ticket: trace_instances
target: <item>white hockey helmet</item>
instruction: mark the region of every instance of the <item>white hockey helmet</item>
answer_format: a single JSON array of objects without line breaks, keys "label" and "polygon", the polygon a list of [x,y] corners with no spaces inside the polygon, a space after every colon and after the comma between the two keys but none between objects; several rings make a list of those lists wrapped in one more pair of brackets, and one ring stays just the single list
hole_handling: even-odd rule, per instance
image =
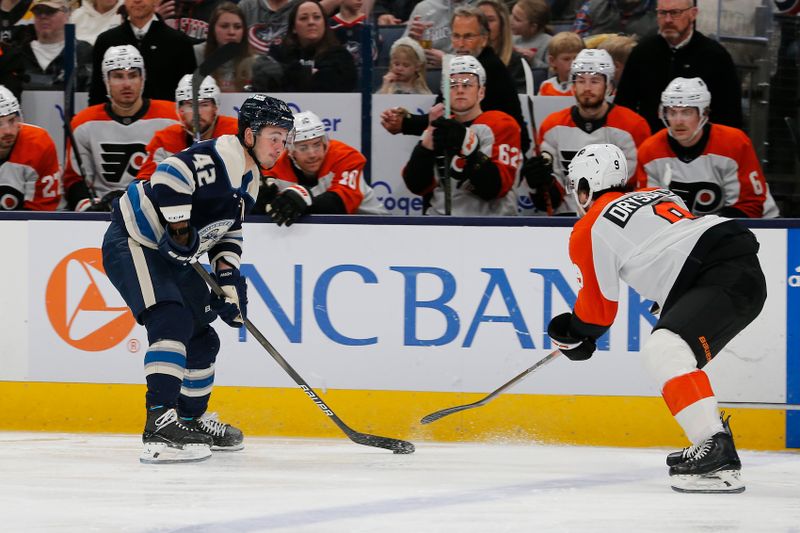
[{"label": "white hockey helmet", "polygon": [[294,115],[294,143],[313,139],[324,136],[327,137],[324,124],[316,114],[310,111],[304,111]]},{"label": "white hockey helmet", "polygon": [[[624,187],[629,180],[626,157],[620,148],[612,144],[590,144],[581,149],[574,157],[570,163],[568,169],[567,191],[572,193],[576,201],[581,215],[585,213],[592,201],[595,193],[615,187]],[[577,194],[579,190],[588,192],[588,200],[582,204]]]},{"label": "white hockey helmet", "polygon": [[578,74],[584,73],[599,74],[605,76],[607,94],[610,94],[612,89],[611,85],[614,79],[615,72],[615,68],[613,60],[609,53],[603,49],[583,49],[578,53],[573,62],[570,69],[570,81],[574,82],[575,78]]},{"label": "white hockey helmet", "polygon": [[139,69],[143,80],[145,77],[145,68],[143,58],[138,49],[131,45],[122,45],[118,46],[113,46],[107,49],[104,54],[101,66],[103,79],[106,84],[108,83],[108,73],[114,70],[118,70]]},{"label": "white hockey helmet", "polygon": [[697,134],[707,122],[710,109],[711,99],[711,95],[704,81],[700,77],[690,78],[685,78],[679,77],[672,80],[661,94],[661,101],[659,107],[659,116],[671,134],[666,116],[666,109],[672,107],[692,107],[697,109],[701,120],[693,136]]},{"label": "white hockey helmet", "polygon": [[20,105],[18,100],[15,96],[9,89],[2,85],[0,85],[0,117],[1,117],[13,114],[20,114]]},{"label": "white hockey helmet", "polygon": [[[473,74],[478,77],[479,86],[484,87],[486,79],[486,73],[484,68],[476,58],[470,55],[453,56],[450,60],[449,67],[449,72],[450,76],[461,74]],[[442,91],[449,89],[450,80],[442,77]]]},{"label": "white hockey helmet", "polygon": [[[220,90],[214,78],[210,76],[206,76],[201,82],[198,93],[198,100],[212,99],[219,108],[220,103]],[[175,101],[179,107],[181,102],[192,100],[192,74],[186,74],[179,80],[175,93]]]}]

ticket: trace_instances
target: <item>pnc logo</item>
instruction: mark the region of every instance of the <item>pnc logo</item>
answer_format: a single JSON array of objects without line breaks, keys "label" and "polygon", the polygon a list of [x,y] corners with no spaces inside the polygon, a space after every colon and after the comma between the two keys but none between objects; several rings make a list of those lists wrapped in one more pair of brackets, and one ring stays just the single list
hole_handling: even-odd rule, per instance
[{"label": "pnc logo", "polygon": [[45,298],[47,314],[55,332],[68,344],[83,351],[102,351],[113,347],[125,339],[131,332],[135,324],[135,320],[130,311],[106,275],[102,263],[102,256],[100,248],[84,248],[72,252],[57,264],[48,281]]}]

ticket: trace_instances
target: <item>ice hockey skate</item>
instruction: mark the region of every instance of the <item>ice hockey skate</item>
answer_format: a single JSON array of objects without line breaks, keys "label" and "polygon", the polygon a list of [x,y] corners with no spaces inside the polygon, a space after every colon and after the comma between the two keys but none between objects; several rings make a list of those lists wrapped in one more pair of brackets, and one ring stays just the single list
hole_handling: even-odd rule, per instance
[{"label": "ice hockey skate", "polygon": [[667,461],[675,461],[686,455],[686,460],[677,462],[670,467],[669,473],[673,490],[686,493],[740,493],[745,490],[745,486],[741,479],[741,462],[736,451],[733,439],[728,422],[729,418],[723,420],[723,431],[716,434],[700,443],[680,452],[674,452],[668,456]]},{"label": "ice hockey skate", "polygon": [[203,461],[211,456],[211,447],[213,440],[210,436],[198,430],[193,423],[188,423],[180,418],[174,408],[160,407],[148,410],[146,423],[142,438],[144,446],[143,452],[140,457],[140,462],[148,464],[161,464]]},{"label": "ice hockey skate", "polygon": [[212,443],[211,450],[216,451],[238,451],[244,448],[242,431],[237,428],[219,420],[217,413],[205,413],[200,417],[195,419],[196,427],[195,429],[211,437],[213,441]]}]

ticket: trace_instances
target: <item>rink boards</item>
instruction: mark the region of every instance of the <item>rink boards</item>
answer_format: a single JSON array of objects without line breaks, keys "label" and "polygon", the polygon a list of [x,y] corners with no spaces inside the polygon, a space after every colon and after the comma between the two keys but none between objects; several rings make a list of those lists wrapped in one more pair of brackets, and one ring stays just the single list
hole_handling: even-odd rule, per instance
[{"label": "rink boards", "polygon": [[[544,332],[550,317],[570,309],[578,287],[566,252],[571,220],[508,220],[326,217],[285,229],[261,221],[245,224],[244,272],[249,281],[249,318],[342,419],[359,430],[421,440],[517,439],[604,445],[662,446],[683,444],[682,434],[636,359],[655,319],[648,312],[649,304],[625,286],[621,290],[618,318],[593,358],[581,364],[558,358],[488,405],[422,427],[418,418],[441,408],[476,401],[553,350]],[[98,216],[40,216],[30,221],[5,217],[0,239],[5,258],[0,269],[7,286],[0,296],[0,392],[4,399],[0,429],[63,431],[140,432],[144,391],[142,361],[147,342],[144,329],[136,324],[103,272],[99,248],[107,223]],[[720,401],[800,405],[800,353],[797,336],[800,277],[800,233],[787,222],[759,223],[760,258],[767,278],[769,295],[763,313],[706,368]],[[247,333],[218,322],[214,324],[222,340],[211,407],[252,435],[341,436],[339,431],[294,384],[288,376]],[[800,411],[735,407],[734,430],[740,446],[757,449],[800,448]]]}]

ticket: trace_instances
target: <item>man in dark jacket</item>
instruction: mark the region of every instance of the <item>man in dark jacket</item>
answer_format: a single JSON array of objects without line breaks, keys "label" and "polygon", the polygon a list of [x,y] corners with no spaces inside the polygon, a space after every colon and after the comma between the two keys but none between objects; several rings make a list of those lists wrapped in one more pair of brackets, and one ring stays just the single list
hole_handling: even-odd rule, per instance
[{"label": "man in dark jacket", "polygon": [[[455,55],[471,55],[479,61],[486,73],[485,94],[481,102],[482,111],[502,111],[514,118],[521,128],[521,144],[523,153],[527,152],[530,145],[530,138],[527,126],[524,121],[518,97],[512,77],[506,66],[488,44],[489,27],[486,17],[480,9],[472,7],[458,7],[453,14],[451,38]],[[381,116],[381,124],[392,134],[400,133],[419,136],[428,127],[428,115],[413,115],[396,107],[383,112]],[[436,101],[442,101],[441,92]]]},{"label": "man in dark jacket", "polygon": [[[63,89],[65,85],[64,60],[65,32],[64,28],[69,18],[70,8],[66,0],[34,0],[31,9],[34,17],[35,39],[24,44],[20,49],[21,62],[24,72],[22,90],[44,90]],[[84,41],[76,41],[75,90],[85,91],[88,85],[91,63],[91,45]]]},{"label": "man in dark jacket", "polygon": [[174,100],[175,90],[182,75],[195,71],[196,62],[191,39],[184,34],[169,27],[155,15],[155,7],[158,0],[124,0],[128,18],[123,24],[100,34],[95,42],[92,81],[89,93],[89,104],[94,105],[106,102],[106,89],[102,79],[101,66],[103,56],[108,47],[129,44],[135,46],[143,57],[146,70],[155,74],[146,79],[143,97],[166,100]]},{"label": "man in dark jacket", "polygon": [[615,98],[615,103],[636,111],[647,120],[653,133],[664,127],[658,116],[658,108],[661,94],[671,80],[677,77],[691,78],[700,77],[707,85],[715,105],[711,112],[710,121],[742,129],[741,87],[731,55],[721,45],[693,29],[698,10],[691,0],[658,0],[656,12],[659,34],[642,40],[633,50],[626,64]]}]

